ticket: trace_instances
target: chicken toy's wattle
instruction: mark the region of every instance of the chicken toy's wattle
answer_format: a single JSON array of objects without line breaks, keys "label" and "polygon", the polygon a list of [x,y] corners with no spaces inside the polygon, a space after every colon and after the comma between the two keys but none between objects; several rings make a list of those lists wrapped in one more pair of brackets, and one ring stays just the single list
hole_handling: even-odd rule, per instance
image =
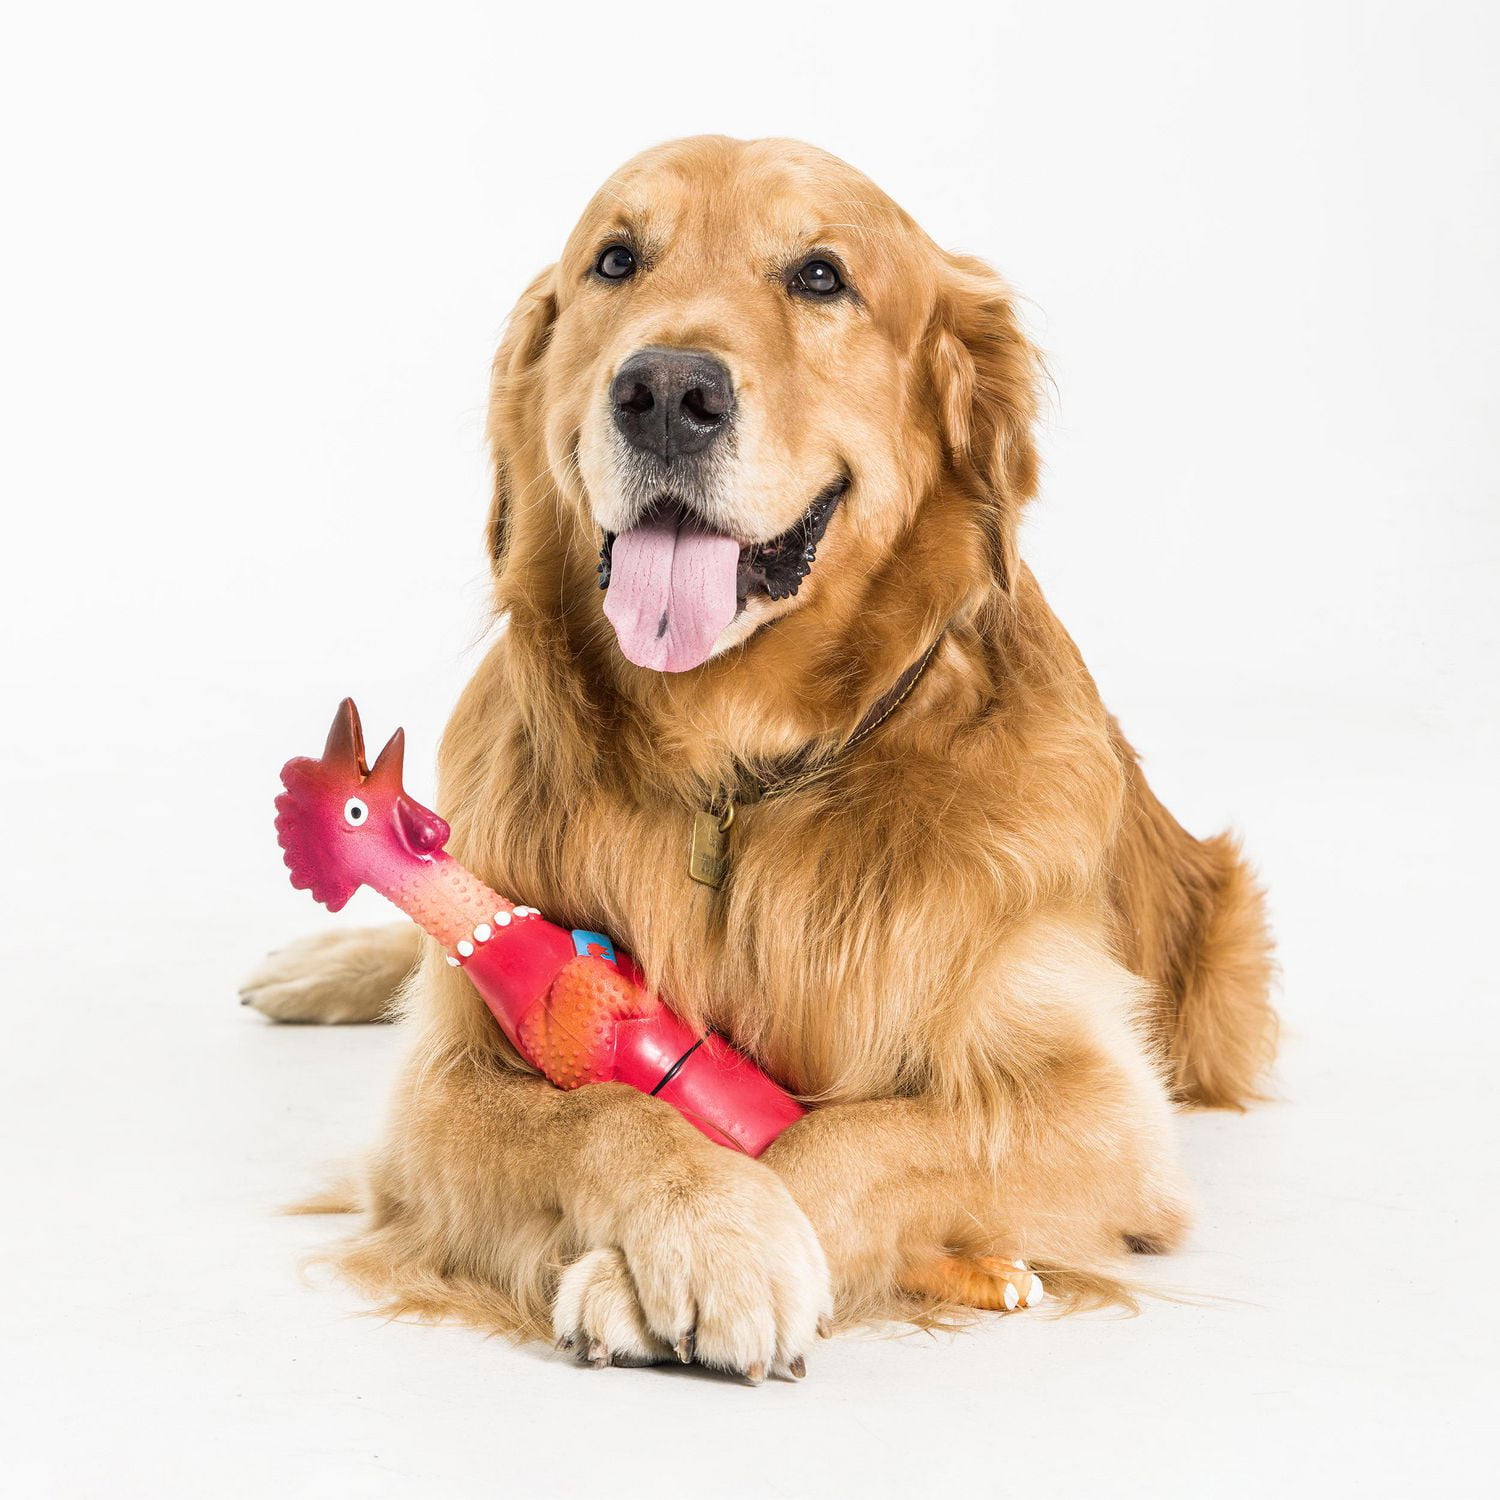
[{"label": "chicken toy's wattle", "polygon": [[276,829],[293,884],[338,911],[360,885],[368,885],[395,903],[447,949],[447,960],[465,972],[511,1041],[550,1081],[563,1088],[610,1081],[628,1084],[671,1104],[712,1140],[757,1155],[805,1112],[803,1106],[716,1035],[694,1033],[645,987],[639,967],[601,934],[560,928],[531,907],[505,900],[443,851],[450,829],[440,817],[408,797],[401,782],[403,741],[399,729],[371,767],[367,767],[358,712],[348,699],[341,703],[321,758],[295,758],[282,769],[283,794],[276,799]]}]

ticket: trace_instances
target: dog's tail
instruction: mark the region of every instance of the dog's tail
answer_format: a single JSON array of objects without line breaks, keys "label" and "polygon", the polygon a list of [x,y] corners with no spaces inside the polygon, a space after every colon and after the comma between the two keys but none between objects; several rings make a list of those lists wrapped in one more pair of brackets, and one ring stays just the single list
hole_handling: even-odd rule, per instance
[{"label": "dog's tail", "polygon": [[1277,1020],[1268,998],[1274,969],[1261,892],[1233,837],[1226,833],[1202,842],[1183,829],[1150,790],[1132,747],[1114,725],[1114,737],[1127,777],[1126,816],[1114,850],[1112,889],[1121,954],[1128,966],[1152,984],[1158,998],[1154,1029],[1161,1042],[1174,1095],[1183,1103],[1237,1109],[1262,1096],[1263,1079],[1276,1051]]},{"label": "dog's tail", "polygon": [[293,1216],[306,1215],[347,1214],[359,1212],[364,1205],[359,1176],[351,1172],[331,1181],[322,1188],[281,1208],[280,1213]]},{"label": "dog's tail", "polygon": [[1175,1093],[1186,1102],[1208,1107],[1239,1108],[1262,1096],[1263,1078],[1276,1052],[1279,1024],[1268,998],[1274,967],[1264,913],[1264,897],[1232,836],[1223,834],[1198,846],[1210,861],[1213,877],[1209,903],[1196,945],[1184,967],[1183,982],[1169,1043]]}]

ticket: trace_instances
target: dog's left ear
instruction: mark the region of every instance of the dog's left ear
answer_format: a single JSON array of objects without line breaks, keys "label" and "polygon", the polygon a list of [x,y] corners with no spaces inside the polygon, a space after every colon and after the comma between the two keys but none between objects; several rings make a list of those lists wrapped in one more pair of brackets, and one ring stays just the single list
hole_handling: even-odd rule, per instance
[{"label": "dog's left ear", "polygon": [[492,500],[487,523],[488,548],[493,568],[498,576],[506,548],[512,472],[523,446],[538,439],[526,427],[537,404],[529,399],[530,389],[548,345],[558,311],[554,285],[555,267],[550,267],[535,278],[522,295],[507,321],[501,344],[492,363],[487,431],[493,462]]},{"label": "dog's left ear", "polygon": [[933,395],[951,466],[968,475],[981,501],[981,521],[988,535],[996,583],[1009,595],[1020,577],[1017,538],[1021,509],[1037,488],[1039,462],[1033,436],[1042,370],[1040,355],[1023,332],[1008,288],[991,269],[974,257],[946,255],[938,303],[926,336]]}]

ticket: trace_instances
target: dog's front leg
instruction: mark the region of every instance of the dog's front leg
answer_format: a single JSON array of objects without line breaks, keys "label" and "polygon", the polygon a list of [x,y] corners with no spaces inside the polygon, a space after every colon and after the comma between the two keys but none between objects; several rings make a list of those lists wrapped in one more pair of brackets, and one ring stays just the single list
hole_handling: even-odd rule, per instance
[{"label": "dog's front leg", "polygon": [[[761,1159],[783,1178],[815,1227],[828,1259],[841,1318],[893,1313],[914,1300],[1012,1311],[1042,1300],[1046,1268],[1098,1271],[1126,1249],[1123,1224],[1164,1222],[1110,1203],[1124,1196],[1107,1188],[1092,1196],[1113,1165],[1105,1158],[1081,1166],[1062,1150],[1047,1165],[1042,1159],[1060,1134],[1048,1128],[1015,1137],[998,1159],[984,1160],[945,1104],[914,1098],[823,1106],[783,1133]],[[1174,1204],[1166,1219],[1172,1236],[1182,1228],[1181,1211]]]},{"label": "dog's front leg", "polygon": [[1137,1017],[1147,999],[1141,982],[1111,958],[1103,941],[1084,921],[1053,918],[1021,927],[999,950],[965,1005],[953,1007],[950,1033],[933,1032],[923,1066],[934,1082],[930,1094],[819,1106],[783,1133],[760,1159],[782,1176],[814,1225],[829,1261],[842,1309],[856,1311],[900,1291],[1001,1306],[1025,1301],[1032,1280],[1017,1259],[1091,1271],[1130,1249],[1168,1249],[1181,1238],[1188,1217],[1167,1092]]},{"label": "dog's front leg", "polygon": [[667,1105],[621,1085],[597,1085],[565,1093],[494,1058],[465,1055],[413,1060],[397,1113],[395,1134],[373,1178],[375,1222],[345,1259],[346,1268],[400,1300],[402,1285],[472,1287],[479,1308],[465,1305],[465,1293],[434,1309],[483,1319],[486,1298],[502,1309],[496,1320],[534,1328],[546,1318],[559,1342],[593,1364],[693,1359],[758,1380],[773,1371],[801,1375],[806,1350],[833,1309],[826,1262],[810,1224],[779,1177],[760,1163],[709,1142]]},{"label": "dog's front leg", "polygon": [[761,1158],[787,1185],[816,1228],[829,1262],[841,1315],[857,1318],[867,1312],[883,1310],[892,1296],[912,1287],[912,1273],[962,1245],[977,1253],[1015,1250],[1015,1244],[999,1242],[1006,1230],[992,1221],[993,1174],[984,1172],[966,1148],[952,1114],[935,1102],[916,1097],[820,1106],[781,1135]]}]

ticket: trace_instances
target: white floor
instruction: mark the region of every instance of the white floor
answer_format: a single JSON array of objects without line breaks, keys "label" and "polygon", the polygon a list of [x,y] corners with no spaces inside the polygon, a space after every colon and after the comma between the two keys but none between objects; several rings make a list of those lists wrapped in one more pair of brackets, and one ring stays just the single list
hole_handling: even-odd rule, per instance
[{"label": "white floor", "polygon": [[[462,1329],[381,1324],[343,1289],[299,1281],[297,1260],[339,1232],[338,1221],[277,1218],[272,1210],[375,1134],[398,1038],[386,1028],[275,1028],[236,1006],[234,979],[288,911],[314,926],[313,908],[256,905],[275,862],[237,873],[222,903],[193,896],[199,927],[170,939],[146,924],[151,892],[120,887],[85,932],[67,911],[7,936],[6,1055],[0,1133],[8,1152],[3,1414],[6,1493],[21,1496],[917,1495],[1493,1495],[1498,1333],[1494,1290],[1497,988],[1484,934],[1493,928],[1492,877],[1477,865],[1495,803],[1484,743],[1379,725],[1312,754],[1293,726],[1271,743],[1194,746],[1187,715],[1152,771],[1193,826],[1210,827],[1233,805],[1271,885],[1283,948],[1288,1034],[1277,1102],[1246,1117],[1196,1116],[1182,1123],[1202,1211],[1190,1248],[1157,1269],[1192,1301],[1151,1301],[1139,1318],[1013,1316],[955,1338],[843,1338],[818,1348],[806,1382],[750,1388],[684,1370],[584,1372],[544,1347],[515,1348]],[[39,749],[32,773],[68,777]]]}]

